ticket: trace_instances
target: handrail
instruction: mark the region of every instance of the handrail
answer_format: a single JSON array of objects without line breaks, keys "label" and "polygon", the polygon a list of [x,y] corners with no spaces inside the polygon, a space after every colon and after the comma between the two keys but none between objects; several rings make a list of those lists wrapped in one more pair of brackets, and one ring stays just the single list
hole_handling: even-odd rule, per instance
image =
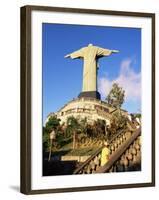
[{"label": "handrail", "polygon": [[129,118],[127,118],[128,122],[133,130],[137,129],[136,128],[134,124],[133,124]]},{"label": "handrail", "polygon": [[[104,146],[101,147],[90,157],[80,166],[75,170],[73,174],[76,174],[83,168],[95,157],[100,153]],[[110,143],[117,137],[122,133],[127,131],[125,130],[120,130],[119,133],[117,133],[114,137],[113,136],[109,142]]]},{"label": "handrail", "polygon": [[103,166],[98,169],[95,173],[103,173],[108,171],[113,165],[121,156],[126,150],[134,141],[141,133],[141,127],[139,128],[131,135],[130,139],[129,139],[116,150],[118,151],[116,151],[110,156],[110,160]]},{"label": "handrail", "polygon": [[121,129],[118,130],[119,132],[113,135],[109,141],[109,144],[122,133],[130,130],[127,129],[126,127],[126,129],[122,130],[124,129],[120,130]]},{"label": "handrail", "polygon": [[80,166],[72,173],[75,174],[76,174],[83,168],[96,156],[100,153],[103,148],[103,146],[101,147],[90,157]]}]

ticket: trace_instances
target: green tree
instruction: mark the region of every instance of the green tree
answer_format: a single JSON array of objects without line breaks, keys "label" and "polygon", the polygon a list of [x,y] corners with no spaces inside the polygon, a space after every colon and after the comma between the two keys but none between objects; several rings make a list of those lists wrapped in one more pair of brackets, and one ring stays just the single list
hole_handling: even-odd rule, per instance
[{"label": "green tree", "polygon": [[71,133],[73,141],[73,149],[75,149],[76,145],[77,132],[78,134],[80,127],[80,123],[79,125],[78,119],[72,116],[70,116],[69,118],[68,116],[67,123],[67,128],[69,132],[70,133]]},{"label": "green tree", "polygon": [[44,152],[48,150],[49,146],[49,134],[46,128],[44,126],[43,128],[43,150]]},{"label": "green tree", "polygon": [[133,117],[141,119],[141,113],[137,113],[132,115],[135,116]]},{"label": "green tree", "polygon": [[87,118],[86,117],[82,119],[81,118],[80,124],[80,128],[82,135],[87,136]]},{"label": "green tree", "polygon": [[53,130],[58,130],[59,127],[60,129],[60,120],[61,119],[57,118],[56,114],[55,116],[51,116],[45,126],[45,127],[49,133],[50,132]]},{"label": "green tree", "polygon": [[93,127],[93,136],[96,137],[100,138],[104,136],[105,134],[105,126],[106,124],[104,120],[98,119],[95,121],[94,120]]},{"label": "green tree", "polygon": [[46,151],[47,151],[50,146],[50,134],[52,130],[55,130],[56,132],[57,133],[60,127],[60,119],[57,118],[57,116],[51,116],[48,120],[48,121],[44,127],[43,128],[43,150]]},{"label": "green tree", "polygon": [[110,91],[106,99],[107,102],[113,106],[117,108],[121,108],[122,104],[124,103],[125,93],[125,91],[121,88],[123,87],[118,87],[120,86],[116,83],[114,83],[111,90]]},{"label": "green tree", "polygon": [[112,135],[117,133],[118,130],[125,129],[127,128],[127,117],[123,115],[120,109],[117,109],[112,115],[110,122],[110,126],[109,131],[110,136],[112,136]]}]

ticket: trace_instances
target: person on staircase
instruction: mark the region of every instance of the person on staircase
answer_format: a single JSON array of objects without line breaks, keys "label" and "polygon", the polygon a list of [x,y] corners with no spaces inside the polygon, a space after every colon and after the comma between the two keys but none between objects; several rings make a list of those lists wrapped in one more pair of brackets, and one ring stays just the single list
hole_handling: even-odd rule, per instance
[{"label": "person on staircase", "polygon": [[109,160],[110,153],[109,146],[108,142],[106,141],[104,141],[104,146],[101,153],[101,167],[105,165]]}]

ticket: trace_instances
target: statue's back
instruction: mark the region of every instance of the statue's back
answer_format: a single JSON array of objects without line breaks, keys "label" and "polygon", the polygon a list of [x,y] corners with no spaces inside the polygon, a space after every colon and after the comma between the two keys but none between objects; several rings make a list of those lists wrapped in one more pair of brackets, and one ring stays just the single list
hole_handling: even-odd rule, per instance
[{"label": "statue's back", "polygon": [[87,46],[89,47],[85,47],[84,50],[84,57],[85,59],[89,59],[92,60],[93,58],[93,61],[96,57],[97,51],[98,48],[95,46]]}]

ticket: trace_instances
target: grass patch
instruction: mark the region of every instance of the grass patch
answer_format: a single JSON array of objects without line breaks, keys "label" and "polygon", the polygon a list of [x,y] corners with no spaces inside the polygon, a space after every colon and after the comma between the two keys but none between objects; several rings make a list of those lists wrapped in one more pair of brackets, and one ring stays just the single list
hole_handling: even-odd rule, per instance
[{"label": "grass patch", "polygon": [[52,155],[55,156],[65,156],[63,155],[70,156],[90,156],[94,154],[99,148],[99,144],[98,144],[100,140],[97,140],[86,142],[84,146],[78,145],[78,143],[77,142],[77,147],[74,149],[72,149],[73,145],[72,140],[72,138],[62,139],[63,138],[58,138],[60,143],[60,147],[58,148],[56,148],[56,147],[52,149]]},{"label": "grass patch", "polygon": [[[93,155],[98,149],[98,147],[94,148],[96,147],[92,148],[93,147],[78,148],[75,149],[67,148],[66,147],[58,150],[53,151],[52,154],[54,156],[65,156],[63,155],[72,156],[86,156]],[[72,146],[71,144],[70,146]],[[67,146],[68,148],[68,145]]]},{"label": "grass patch", "polygon": [[77,149],[79,148],[69,151],[66,155],[75,156],[87,156],[92,155],[99,149],[97,148],[88,147],[86,148],[81,148]]}]

